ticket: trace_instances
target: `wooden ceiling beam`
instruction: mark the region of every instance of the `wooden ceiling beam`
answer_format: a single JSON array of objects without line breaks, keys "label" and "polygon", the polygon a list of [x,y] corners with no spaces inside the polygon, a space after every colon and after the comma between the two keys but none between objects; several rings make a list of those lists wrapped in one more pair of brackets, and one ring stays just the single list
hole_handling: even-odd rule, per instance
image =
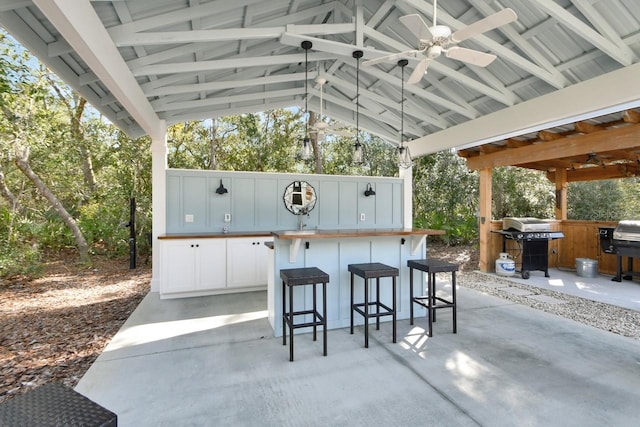
[{"label": "wooden ceiling beam", "polygon": [[492,144],[485,144],[479,147],[481,152],[479,153],[484,154],[488,154],[500,152],[505,151],[505,148],[502,146],[500,146]]},{"label": "wooden ceiling beam", "polygon": [[560,139],[565,138],[565,136],[561,134],[552,132],[545,130],[543,130],[538,132],[538,138],[542,141],[552,141]]},{"label": "wooden ceiling beam", "polygon": [[[640,175],[640,169],[635,165],[622,165],[618,164],[616,165],[610,165],[603,167],[595,167],[572,170],[567,170],[567,182],[573,182],[590,181],[612,179],[628,178]],[[551,182],[555,182],[555,171],[547,172],[547,177]]]},{"label": "wooden ceiling beam", "polygon": [[629,123],[633,123],[635,124],[640,123],[640,112],[638,112],[634,110],[627,110],[623,112],[622,117],[625,122]]},{"label": "wooden ceiling beam", "polygon": [[519,148],[527,146],[532,145],[533,142],[529,140],[526,141],[514,139],[515,138],[511,138],[506,140],[506,147],[511,149],[512,148]]},{"label": "wooden ceiling beam", "polygon": [[477,170],[499,166],[516,165],[588,154],[616,150],[622,150],[637,147],[640,136],[640,124],[610,129],[600,132],[579,135],[569,138],[562,138],[533,145],[486,154],[467,159],[467,166],[473,170]]},{"label": "wooden ceiling beam", "polygon": [[574,123],[574,127],[576,131],[576,132],[585,134],[588,133],[592,133],[602,131],[606,129],[605,127],[597,125],[592,124],[587,122],[581,121],[582,122],[578,122]]}]

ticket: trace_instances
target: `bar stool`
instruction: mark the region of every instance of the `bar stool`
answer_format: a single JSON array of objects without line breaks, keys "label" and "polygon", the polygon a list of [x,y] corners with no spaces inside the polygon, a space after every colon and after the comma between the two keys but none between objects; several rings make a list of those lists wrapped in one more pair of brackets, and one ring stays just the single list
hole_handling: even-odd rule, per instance
[{"label": "bar stool", "polygon": [[[306,327],[313,327],[313,341],[317,340],[317,326],[323,326],[323,356],[327,355],[326,299],[326,285],[329,280],[329,275],[316,267],[310,267],[308,268],[302,268],[286,269],[280,270],[280,276],[282,280],[283,341],[283,345],[286,345],[287,325],[289,329],[290,339],[290,361],[294,361],[294,329]],[[313,309],[297,311],[293,311],[293,291],[294,287],[303,285],[313,285]],[[322,313],[318,312],[317,308],[316,285],[322,284]],[[309,322],[302,322],[296,323],[293,318],[300,315],[313,315],[313,320]],[[286,290],[287,286],[289,291],[289,303],[288,312],[286,309]]]},{"label": "bar stool", "polygon": [[[419,260],[408,260],[407,265],[410,269],[410,325],[413,325],[413,304],[416,303],[427,309],[428,325],[428,336],[432,338],[432,323],[436,321],[436,310],[446,308],[452,308],[453,322],[453,334],[457,333],[456,306],[456,272],[460,267],[456,264],[434,259],[421,259]],[[452,298],[449,300],[436,296],[436,274],[442,272],[452,272]],[[414,297],[413,274],[414,268],[427,273],[427,295]]]},{"label": "bar stool", "polygon": [[[364,317],[365,333],[365,348],[368,348],[368,335],[369,317],[376,317],[376,329],[379,330],[380,322],[380,317],[387,316],[392,316],[392,331],[393,343],[396,343],[396,279],[399,274],[399,269],[380,263],[364,263],[362,264],[348,264],[348,270],[350,273],[351,303],[350,320],[350,333],[353,334],[354,328],[354,312],[358,313]],[[380,278],[384,277],[392,277],[392,308],[380,302]],[[354,303],[354,274],[364,279],[364,302],[360,303]],[[375,301],[369,301],[368,279],[376,278],[376,297]],[[369,307],[375,307],[375,313],[371,313]]]}]

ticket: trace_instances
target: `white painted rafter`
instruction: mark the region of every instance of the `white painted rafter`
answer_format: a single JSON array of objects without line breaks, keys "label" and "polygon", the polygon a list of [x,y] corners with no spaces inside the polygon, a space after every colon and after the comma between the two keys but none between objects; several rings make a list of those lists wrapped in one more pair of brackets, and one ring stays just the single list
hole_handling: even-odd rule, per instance
[{"label": "white painted rafter", "polygon": [[272,27],[241,28],[160,32],[151,32],[127,34],[120,34],[113,37],[114,43],[118,46],[162,45],[167,44],[221,42],[228,41],[270,39],[279,38],[283,33],[288,32],[297,34],[320,35],[335,34],[353,32],[355,28],[354,24],[321,24],[319,25],[291,25]]},{"label": "white painted rafter", "polygon": [[[625,46],[623,47],[612,42],[587,25],[558,4],[551,0],[533,0],[532,2],[560,22],[561,24],[570,29],[576,34],[584,39],[621,64],[625,66],[631,65],[634,55],[632,51]],[[585,5],[585,10],[589,9]]]}]

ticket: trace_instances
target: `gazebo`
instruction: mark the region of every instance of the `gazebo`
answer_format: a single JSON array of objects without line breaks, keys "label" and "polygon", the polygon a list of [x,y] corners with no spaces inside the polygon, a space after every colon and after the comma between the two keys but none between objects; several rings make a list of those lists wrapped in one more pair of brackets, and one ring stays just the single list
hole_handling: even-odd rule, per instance
[{"label": "gazebo", "polygon": [[[451,0],[437,4],[422,0],[269,1],[253,0],[7,0],[0,2],[0,24],[111,121],[134,138],[147,134],[152,138],[153,166],[153,238],[165,232],[165,172],[167,164],[166,127],[179,122],[284,107],[302,107],[307,100],[311,111],[319,111],[320,88],[315,79],[324,78],[324,114],[380,137],[397,146],[406,142],[414,158],[455,147],[481,175],[481,269],[487,270],[492,254],[490,248],[490,171],[495,165],[512,164],[546,170],[558,189],[557,219],[566,218],[566,183],[572,180],[636,175],[638,150],[638,109],[640,100],[640,7],[635,0],[578,1],[506,0],[499,2]],[[355,80],[359,63],[353,51],[363,51],[363,61],[416,48],[419,42],[400,17],[417,14],[426,22],[436,21],[455,32],[505,9],[512,8],[518,20],[462,41],[459,46],[498,56],[488,67],[473,66],[446,54],[430,59],[428,73],[415,84],[405,86],[405,100],[400,100],[401,68],[393,60],[360,69],[360,93],[356,93]],[[410,70],[422,62],[424,52],[415,52],[408,57]],[[313,65],[312,80],[304,74],[305,53]],[[159,260],[154,252],[154,282],[158,278]],[[309,53],[300,45],[305,41],[313,43]],[[305,99],[305,83],[310,83],[309,99]]]}]

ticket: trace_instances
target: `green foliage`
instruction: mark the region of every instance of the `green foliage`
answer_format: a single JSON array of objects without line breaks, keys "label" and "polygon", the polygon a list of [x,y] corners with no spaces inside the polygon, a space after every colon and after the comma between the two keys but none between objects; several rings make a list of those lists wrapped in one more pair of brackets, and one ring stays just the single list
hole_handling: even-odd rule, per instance
[{"label": "green foliage", "polygon": [[622,180],[611,180],[580,182],[570,183],[568,189],[568,211],[567,215],[569,219],[584,220],[618,221],[625,219],[640,219],[640,182],[636,177]]},{"label": "green foliage", "polygon": [[20,275],[31,276],[37,275],[41,270],[41,251],[36,247],[15,242],[11,245],[0,245],[0,277],[8,277]]},{"label": "green foliage", "polygon": [[443,229],[448,232],[443,238],[447,244],[458,244],[471,242],[477,238],[478,182],[478,174],[467,170],[465,160],[450,151],[444,151],[428,156],[422,157],[416,160],[413,173],[414,188],[413,193],[414,224],[416,227]]},{"label": "green foliage", "polygon": [[492,214],[493,218],[500,219],[506,217],[523,217],[554,218],[555,194],[555,187],[546,177],[543,172],[515,167],[500,167],[494,169],[492,175],[492,193],[493,199]]}]

